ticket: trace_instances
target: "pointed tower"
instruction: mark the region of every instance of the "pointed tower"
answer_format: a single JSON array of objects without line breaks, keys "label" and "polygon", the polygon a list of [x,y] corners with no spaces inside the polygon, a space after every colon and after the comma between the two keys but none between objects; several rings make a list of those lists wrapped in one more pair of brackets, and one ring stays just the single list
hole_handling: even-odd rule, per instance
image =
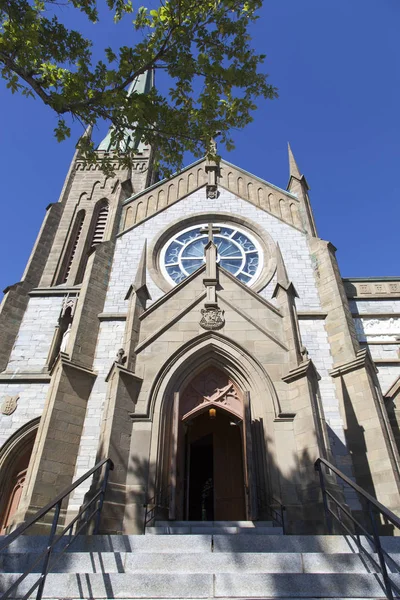
[{"label": "pointed tower", "polygon": [[[25,360],[22,370],[34,363],[34,369],[42,373],[43,382],[51,382],[46,398],[40,398],[45,407],[36,438],[34,460],[31,464],[31,484],[15,516],[15,522],[19,523],[38,509],[39,490],[54,445],[66,443],[61,429],[76,428],[75,442],[70,438],[65,453],[68,457],[68,465],[63,464],[62,452],[54,464],[53,484],[41,498],[42,505],[72,481],[79,460],[80,436],[83,431],[88,403],[97,375],[94,365],[101,326],[100,316],[104,308],[122,205],[129,196],[146,188],[152,180],[152,149],[143,145],[134,126],[126,132],[126,148],[135,153],[133,164],[130,170],[116,162],[114,177],[104,175],[97,164],[86,164],[77,150],[74,156],[58,203],[51,205],[22,281],[8,289],[0,314],[5,323],[7,335],[0,348],[0,366],[5,380],[21,369],[20,364]],[[34,323],[43,314],[47,315],[46,328],[50,351],[39,356],[33,345],[24,355],[12,350],[18,334],[25,333],[23,318],[26,311]],[[141,282],[144,266],[138,274],[131,302],[134,319],[132,325],[131,340],[134,347],[134,334],[138,313],[145,306],[146,291]],[[153,81],[153,74],[147,73],[133,82],[128,94],[145,93],[150,89]],[[105,138],[97,150],[99,162],[107,151],[112,158],[113,150]],[[60,332],[64,323],[66,297],[70,303],[68,329],[60,340]],[[66,422],[60,427],[59,416],[65,408]],[[84,135],[91,136],[91,130],[89,125]],[[49,429],[54,432],[53,440],[48,435]],[[28,299],[33,292],[35,299]],[[131,393],[130,382],[127,394]]]},{"label": "pointed tower", "polygon": [[[124,141],[120,145],[119,151],[125,152],[128,150],[133,151],[138,154],[145,154],[148,148],[142,141],[140,135],[136,128],[136,124],[133,124],[131,129],[126,130]],[[128,98],[136,94],[146,94],[154,87],[154,70],[148,70],[133,80],[128,90]],[[106,136],[98,146],[98,151],[113,152],[116,148],[112,144],[111,137],[113,128],[111,126]]]},{"label": "pointed tower", "polygon": [[302,221],[307,231],[311,236],[316,237],[317,235],[315,223],[308,194],[309,187],[305,177],[301,172],[295,159],[290,145],[288,142],[289,173],[289,180],[287,190],[296,195],[301,203],[302,211]]}]

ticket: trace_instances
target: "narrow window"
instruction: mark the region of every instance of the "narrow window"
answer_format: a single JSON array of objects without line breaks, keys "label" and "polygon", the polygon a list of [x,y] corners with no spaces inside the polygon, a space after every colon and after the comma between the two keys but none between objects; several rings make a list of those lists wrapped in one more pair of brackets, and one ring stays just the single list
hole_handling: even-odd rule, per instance
[{"label": "narrow window", "polygon": [[82,232],[85,216],[85,211],[80,211],[77,215],[70,241],[68,250],[66,254],[65,266],[60,277],[59,283],[66,283],[68,279],[74,259],[80,238]]},{"label": "narrow window", "polygon": [[97,219],[93,233],[91,244],[90,246],[92,247],[100,243],[104,240],[104,236],[107,223],[109,208],[108,204],[104,204],[100,209],[97,215]]}]

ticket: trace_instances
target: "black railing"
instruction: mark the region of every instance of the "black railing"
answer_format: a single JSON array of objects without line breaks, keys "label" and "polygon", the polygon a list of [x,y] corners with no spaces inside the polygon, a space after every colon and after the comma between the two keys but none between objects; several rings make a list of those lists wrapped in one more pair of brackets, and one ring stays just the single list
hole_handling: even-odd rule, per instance
[{"label": "black railing", "polygon": [[168,520],[171,496],[171,486],[169,485],[154,494],[154,496],[150,498],[144,506],[145,510],[144,521],[144,534],[146,530],[146,527],[151,525],[157,518],[161,517],[165,520]]},{"label": "black railing", "polygon": [[284,515],[286,507],[279,502],[276,498],[267,493],[265,489],[257,485],[257,496],[258,516],[263,520],[265,515],[269,519],[282,528],[283,534],[285,534],[285,522]]},{"label": "black railing", "polygon": [[[144,520],[144,534],[147,527],[154,523],[159,517],[165,520],[169,520],[169,512],[171,497],[171,486],[169,485],[158,492],[144,504],[145,511]],[[274,522],[277,526],[281,527],[285,535],[285,522],[284,518],[285,506],[273,497],[266,493],[264,489],[257,487],[257,496],[258,514],[262,516],[265,515]]]},{"label": "black railing", "polygon": [[[7,600],[29,574],[33,572],[36,566],[42,562],[41,572],[38,579],[22,597],[27,599],[37,588],[36,600],[41,600],[47,575],[74,541],[78,535],[86,530],[94,518],[93,534],[98,533],[102,508],[108,480],[108,474],[114,467],[111,459],[104,459],[98,463],[90,470],[67,488],[31,518],[8,535],[0,543],[0,553],[29,530],[34,525],[43,519],[50,511],[55,510],[47,543],[46,549],[36,557],[35,561],[29,567],[1,596],[0,600]],[[72,521],[57,534],[59,519],[63,501],[74,490],[86,480],[96,473],[101,478],[101,471],[104,466],[103,478],[98,491],[94,493],[90,500],[83,505]],[[54,554],[55,547],[69,531],[68,543],[64,545]]]},{"label": "black railing", "polygon": [[[347,534],[353,539],[360,551],[367,555],[369,559],[383,578],[383,583],[386,595],[390,600],[400,595],[400,589],[389,577],[388,568],[399,572],[400,566],[394,561],[392,556],[382,547],[379,532],[383,520],[390,523],[400,531],[400,519],[393,513],[350,479],[333,465],[324,459],[320,457],[315,463],[315,469],[319,472],[320,482],[323,498],[323,502],[328,532],[333,534],[333,518]],[[368,525],[360,523],[342,503],[328,490],[329,484],[326,480],[326,472],[332,472],[343,482],[357,492],[361,497],[361,501],[365,509],[366,523],[370,524],[371,532],[366,529]],[[360,536],[363,534],[378,556],[378,563],[372,555],[371,550],[363,546]],[[336,510],[332,510],[331,505],[332,503]]]}]

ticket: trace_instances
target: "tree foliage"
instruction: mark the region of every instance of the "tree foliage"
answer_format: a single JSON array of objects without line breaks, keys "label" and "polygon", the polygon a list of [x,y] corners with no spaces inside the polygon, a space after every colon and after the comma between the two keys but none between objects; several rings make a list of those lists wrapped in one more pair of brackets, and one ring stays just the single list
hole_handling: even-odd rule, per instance
[{"label": "tree foliage", "polygon": [[[105,47],[103,60],[94,60],[93,42],[78,31],[68,28],[62,21],[62,11],[56,0],[0,0],[0,66],[2,75],[11,91],[39,98],[57,113],[58,123],[54,133],[59,141],[70,135],[71,120],[77,119],[85,125],[105,120],[112,122],[112,143],[119,148],[126,129],[136,124],[144,142],[156,148],[159,166],[164,173],[181,166],[184,152],[189,150],[197,157],[209,152],[211,138],[219,131],[221,143],[229,150],[233,147],[231,128],[242,128],[251,121],[257,98],[274,98],[276,91],[259,68],[265,57],[252,48],[249,29],[263,0],[164,0],[155,8],[135,7],[130,0],[105,0],[116,22],[130,17],[133,24],[132,36],[136,43],[118,48]],[[133,93],[128,98],[127,87],[137,77],[149,69],[162,70],[168,74],[171,87],[163,94],[155,88],[145,94]],[[66,0],[66,4],[95,24],[99,18],[97,0]],[[80,141],[80,149],[89,162],[95,159],[94,145],[87,137]],[[120,158],[128,165],[132,157],[126,154]],[[109,168],[105,155],[104,169]]]}]

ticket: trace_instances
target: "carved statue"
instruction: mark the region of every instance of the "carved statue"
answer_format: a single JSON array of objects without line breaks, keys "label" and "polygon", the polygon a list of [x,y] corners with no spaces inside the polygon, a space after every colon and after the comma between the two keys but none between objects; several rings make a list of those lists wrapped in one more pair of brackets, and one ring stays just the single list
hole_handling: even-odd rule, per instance
[{"label": "carved statue", "polygon": [[69,323],[67,329],[63,335],[60,347],[60,352],[66,352],[66,350],[72,326],[72,323]]}]

